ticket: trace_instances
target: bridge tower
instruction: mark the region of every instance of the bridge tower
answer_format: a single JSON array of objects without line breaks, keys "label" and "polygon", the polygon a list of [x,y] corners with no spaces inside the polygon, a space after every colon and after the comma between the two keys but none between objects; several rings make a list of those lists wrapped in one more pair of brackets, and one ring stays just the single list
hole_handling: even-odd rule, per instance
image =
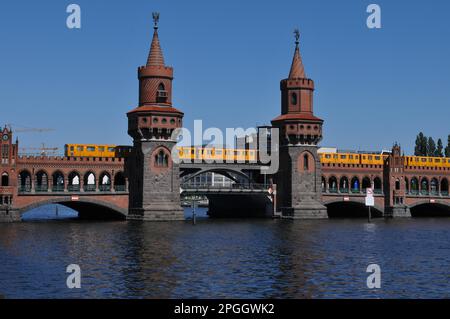
[{"label": "bridge tower", "polygon": [[314,82],[306,76],[299,49],[299,31],[295,30],[296,43],[293,60],[288,78],[280,81],[281,97],[281,115],[272,120],[272,125],[279,129],[280,144],[280,169],[276,176],[278,208],[281,208],[283,218],[308,219],[327,218],[327,208],[321,204],[322,200],[321,191],[321,165],[317,152],[318,144],[322,138],[322,128],[323,120],[315,116],[313,112],[313,102]]},{"label": "bridge tower", "polygon": [[183,113],[172,106],[172,90],[173,68],[165,65],[164,59],[158,36],[158,27],[159,13],[153,13],[154,25],[154,33],[146,65],[138,68],[139,90],[139,106],[133,110],[127,113],[128,119],[128,133],[133,139],[133,148],[126,164],[127,174],[129,178],[129,219],[142,220],[156,220],[160,221],[175,220],[184,220],[184,215],[180,203],[180,196],[179,165],[173,162],[171,152],[176,143],[176,139],[172,137],[174,130],[182,127]]},{"label": "bridge tower", "polygon": [[405,157],[401,155],[401,149],[399,145],[395,143],[389,156],[385,161],[383,169],[385,196],[385,215],[389,217],[412,217],[409,208],[406,204],[406,188],[404,166],[405,168]]}]

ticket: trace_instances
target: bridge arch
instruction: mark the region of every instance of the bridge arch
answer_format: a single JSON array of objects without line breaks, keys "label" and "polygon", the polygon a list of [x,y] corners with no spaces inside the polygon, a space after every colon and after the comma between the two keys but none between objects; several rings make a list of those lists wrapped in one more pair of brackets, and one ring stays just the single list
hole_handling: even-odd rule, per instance
[{"label": "bridge arch", "polygon": [[[327,207],[328,218],[368,218],[368,207],[365,207],[364,198],[360,200],[352,200],[348,201],[338,200],[331,200],[323,204]],[[380,206],[376,205],[371,208],[371,213],[372,217],[377,218],[382,217],[384,213],[384,209]]]},{"label": "bridge arch", "polygon": [[236,174],[238,176],[243,178],[246,182],[251,183],[250,177],[243,172],[239,170],[230,168],[210,168],[206,169],[202,169],[189,175],[185,175],[183,181],[183,183],[187,183],[190,181],[203,174],[211,172],[212,173],[217,173],[226,177],[230,177],[230,173]]},{"label": "bridge arch", "polygon": [[450,217],[450,203],[442,200],[435,200],[434,202],[430,202],[430,200],[423,200],[415,203],[409,206],[410,211],[412,217],[439,217],[441,216]]},{"label": "bridge arch", "polygon": [[27,212],[33,209],[52,204],[60,204],[69,208],[73,209],[78,212],[80,219],[110,219],[125,220],[128,213],[126,208],[122,208],[110,202],[89,198],[81,198],[74,202],[71,197],[56,197],[34,202],[19,209],[19,213],[21,217]]}]

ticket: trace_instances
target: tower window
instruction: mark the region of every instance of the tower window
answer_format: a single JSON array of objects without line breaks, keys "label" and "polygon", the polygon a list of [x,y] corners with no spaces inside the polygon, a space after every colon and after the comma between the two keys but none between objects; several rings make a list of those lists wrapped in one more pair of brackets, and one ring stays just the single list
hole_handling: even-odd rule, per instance
[{"label": "tower window", "polygon": [[304,166],[304,170],[307,171],[309,170],[309,158],[308,154],[305,154],[304,157],[304,162],[303,160],[304,164],[303,162]]},{"label": "tower window", "polygon": [[167,92],[163,83],[160,83],[158,87],[157,94],[157,102],[159,103],[163,103],[167,102],[168,93]]},{"label": "tower window", "polygon": [[162,150],[161,149],[155,157],[155,166],[162,167],[168,167],[169,161],[169,156]]},{"label": "tower window", "polygon": [[295,92],[291,94],[291,104],[293,105],[297,105],[297,95]]}]

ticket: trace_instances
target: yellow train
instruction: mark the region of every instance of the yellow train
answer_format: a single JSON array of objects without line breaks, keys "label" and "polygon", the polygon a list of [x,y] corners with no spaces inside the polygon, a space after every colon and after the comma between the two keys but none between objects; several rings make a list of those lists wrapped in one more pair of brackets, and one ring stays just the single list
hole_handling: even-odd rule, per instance
[{"label": "yellow train", "polygon": [[200,160],[210,161],[214,160],[219,161],[224,161],[255,162],[257,158],[257,154],[256,150],[239,149],[223,148],[217,148],[213,147],[209,148],[193,147],[178,147],[179,156],[181,160]]},{"label": "yellow train", "polygon": [[440,157],[433,157],[413,156],[405,156],[405,166],[416,167],[435,167],[450,168],[450,158]]},{"label": "yellow train", "polygon": [[65,156],[72,157],[116,157],[116,145],[109,145],[87,144],[65,144]]},{"label": "yellow train", "polygon": [[[177,148],[181,160],[196,160],[213,161],[256,162],[258,154],[256,150],[208,147],[184,147],[182,146]],[[65,144],[65,156],[76,157],[125,157],[131,150],[131,146],[104,145],[90,144]],[[328,152],[324,153],[319,153],[320,160],[322,164],[338,164],[369,165],[383,165],[385,160],[390,155],[384,154],[354,153],[347,153]],[[416,167],[435,167],[450,168],[450,158],[410,156],[405,156],[405,166]]]},{"label": "yellow train", "polygon": [[318,153],[322,164],[351,164],[358,165],[362,164],[367,165],[383,165],[385,158],[389,156],[385,154],[377,154],[355,153]]}]

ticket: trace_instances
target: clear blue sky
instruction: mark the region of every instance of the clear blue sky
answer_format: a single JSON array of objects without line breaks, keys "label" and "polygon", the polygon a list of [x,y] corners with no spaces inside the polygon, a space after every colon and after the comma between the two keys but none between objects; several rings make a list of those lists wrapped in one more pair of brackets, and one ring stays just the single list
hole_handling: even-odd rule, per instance
[{"label": "clear blue sky", "polygon": [[[316,81],[315,113],[325,120],[323,145],[343,148],[376,150],[389,147],[397,140],[409,154],[412,150],[416,133],[421,130],[427,135],[445,139],[450,132],[450,2],[446,0],[422,1],[302,1],[213,0],[143,1],[58,0],[54,1],[11,1],[2,3],[0,14],[0,122],[32,127],[55,128],[51,133],[23,133],[19,135],[21,146],[39,146],[41,142],[62,148],[64,143],[103,143],[128,144],[126,112],[137,106],[138,92],[136,68],[145,63],[152,35],[151,11],[160,11],[160,38],[166,62],[175,68],[174,105],[185,112],[184,126],[191,129],[194,119],[203,119],[204,126],[227,127],[249,127],[269,122],[280,113],[279,81],[287,77],[294,48],[293,28],[299,27],[301,31],[301,51],[308,76]],[[375,2],[382,7],[382,30],[369,30],[366,26],[366,6]],[[76,3],[82,7],[82,30],[66,29],[66,5]]]}]

